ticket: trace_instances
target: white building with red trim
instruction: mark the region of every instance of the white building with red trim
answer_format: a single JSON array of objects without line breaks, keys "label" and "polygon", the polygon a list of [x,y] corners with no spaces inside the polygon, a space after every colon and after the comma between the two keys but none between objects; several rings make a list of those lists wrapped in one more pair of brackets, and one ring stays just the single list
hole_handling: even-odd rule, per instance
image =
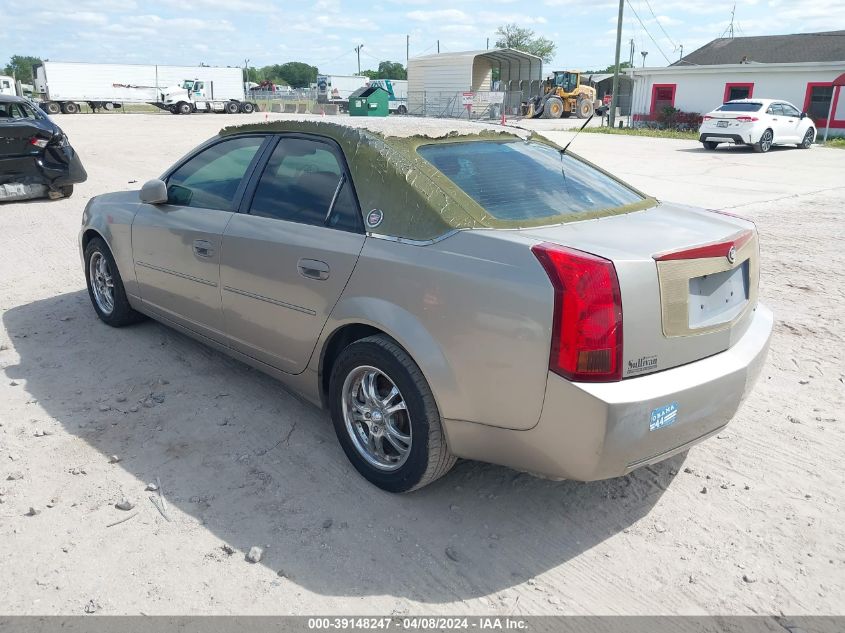
[{"label": "white building with red trim", "polygon": [[689,54],[671,66],[638,68],[627,71],[633,79],[632,112],[634,120],[651,120],[656,118],[667,105],[685,112],[707,113],[728,100],[744,98],[770,98],[788,101],[807,113],[815,121],[820,133],[829,126],[831,135],[845,135],[845,96],[840,97],[840,90],[833,85],[836,78],[845,73],[845,31],[775,36],[720,38]]}]

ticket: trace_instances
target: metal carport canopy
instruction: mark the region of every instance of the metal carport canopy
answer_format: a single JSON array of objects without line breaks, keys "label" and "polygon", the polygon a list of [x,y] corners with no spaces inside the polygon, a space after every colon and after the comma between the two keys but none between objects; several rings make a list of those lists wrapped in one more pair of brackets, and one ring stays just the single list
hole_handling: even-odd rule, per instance
[{"label": "metal carport canopy", "polygon": [[500,68],[500,79],[504,81],[521,80],[542,80],[542,59],[535,55],[512,49],[488,49],[481,50],[441,53],[411,58],[408,62],[408,92],[423,91],[461,91],[472,90],[474,81],[473,70],[475,60],[481,56]]}]

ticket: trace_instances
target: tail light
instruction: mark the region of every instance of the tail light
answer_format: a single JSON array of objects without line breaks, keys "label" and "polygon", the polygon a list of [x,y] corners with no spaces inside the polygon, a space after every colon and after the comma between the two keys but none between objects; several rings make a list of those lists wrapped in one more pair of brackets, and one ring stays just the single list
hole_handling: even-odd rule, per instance
[{"label": "tail light", "polygon": [[749,116],[739,116],[735,118],[737,121],[745,123],[758,121],[759,120],[757,117]]},{"label": "tail light", "polygon": [[545,270],[554,288],[555,304],[549,369],[571,381],[602,382],[615,381],[621,379],[622,357],[622,315],[621,296],[615,267],[611,261],[591,254],[549,243],[540,243],[531,249]]},{"label": "tail light", "polygon": [[49,144],[49,140],[36,137],[32,137],[29,142],[30,145],[40,148],[44,148]]},{"label": "tail light", "polygon": [[706,121],[714,119],[715,118],[709,115],[704,115],[703,117],[703,121]]}]

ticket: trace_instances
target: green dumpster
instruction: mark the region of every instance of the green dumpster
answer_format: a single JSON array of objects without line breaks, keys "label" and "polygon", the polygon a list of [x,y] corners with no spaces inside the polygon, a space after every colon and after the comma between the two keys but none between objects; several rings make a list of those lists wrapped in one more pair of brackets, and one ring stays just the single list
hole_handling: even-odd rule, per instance
[{"label": "green dumpster", "polygon": [[349,98],[349,112],[350,116],[388,116],[389,112],[389,92],[378,86],[369,86],[360,89],[352,93]]}]

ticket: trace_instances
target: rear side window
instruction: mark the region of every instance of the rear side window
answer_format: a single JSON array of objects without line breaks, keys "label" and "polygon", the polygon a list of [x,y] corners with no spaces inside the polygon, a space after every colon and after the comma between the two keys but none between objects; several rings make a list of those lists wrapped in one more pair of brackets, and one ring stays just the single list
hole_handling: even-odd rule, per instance
[{"label": "rear side window", "polygon": [[264,137],[240,137],[216,143],[190,159],[176,170],[168,179],[168,204],[228,211],[232,211],[235,195],[242,180],[258,149],[264,141]]},{"label": "rear side window", "polygon": [[357,231],[361,229],[360,214],[353,190],[336,150],[331,144],[313,139],[299,138],[282,138],[273,152],[258,183],[249,213],[253,215],[317,226],[324,226],[349,231]]},{"label": "rear side window", "polygon": [[756,112],[760,110],[762,106],[762,103],[756,102],[745,102],[741,103],[726,103],[716,109],[716,111],[729,112]]},{"label": "rear side window", "polygon": [[615,208],[643,201],[641,195],[587,164],[554,148],[539,143],[478,141],[425,145],[419,148],[418,153],[485,209],[492,216],[501,220],[528,220]]}]

